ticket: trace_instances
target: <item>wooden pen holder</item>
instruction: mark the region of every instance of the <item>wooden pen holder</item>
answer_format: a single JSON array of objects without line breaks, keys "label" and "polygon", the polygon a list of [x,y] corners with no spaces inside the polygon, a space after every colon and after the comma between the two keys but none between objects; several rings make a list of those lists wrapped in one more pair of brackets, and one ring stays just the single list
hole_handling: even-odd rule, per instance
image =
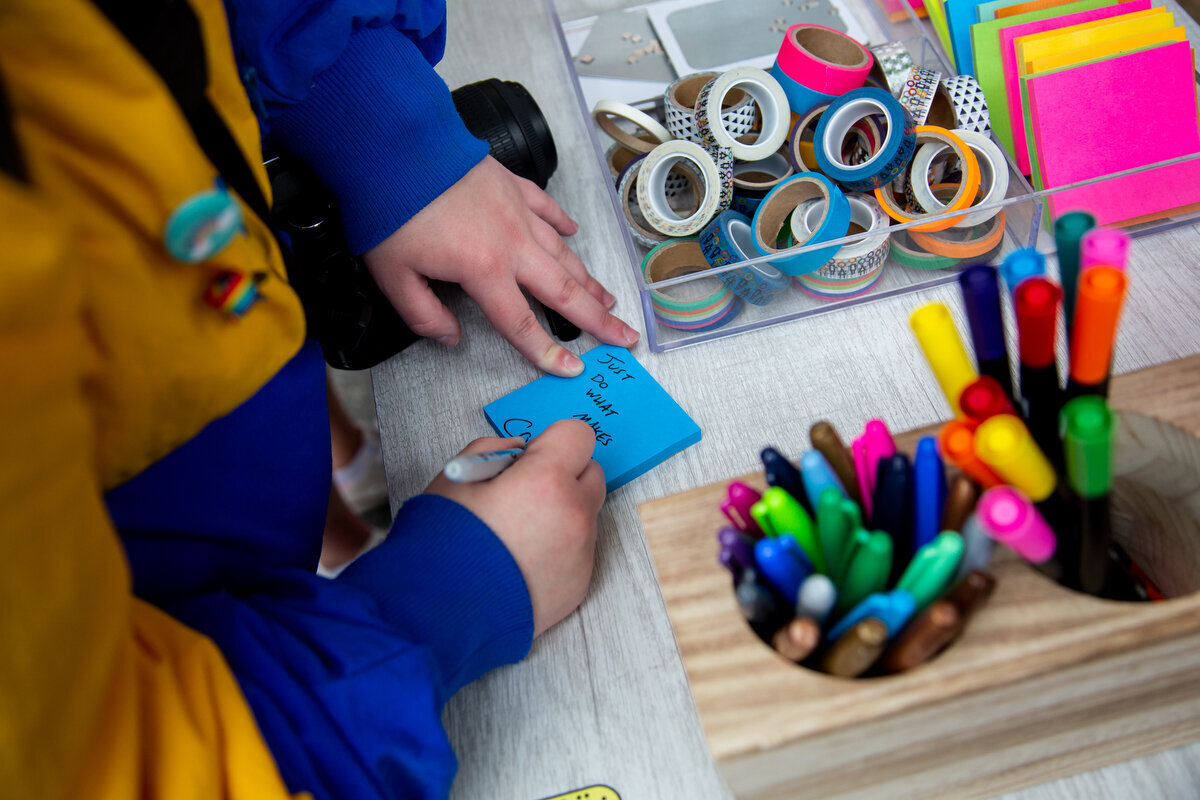
[{"label": "wooden pen holder", "polygon": [[[778,655],[752,632],[739,611],[727,572],[717,563],[715,534],[725,521],[718,509],[728,480],[643,504],[639,510],[671,622],[710,750],[725,780],[738,798],[986,797],[1200,739],[1200,439],[1200,356],[1115,378],[1110,399],[1121,416],[1112,511],[1115,537],[1169,599],[1163,602],[1123,603],[1098,599],[1063,588],[1027,566],[1005,548],[997,548],[991,571],[998,581],[995,592],[949,649],[927,664],[893,676],[848,681],[803,668]],[[896,436],[899,447],[909,452],[924,430]],[[759,474],[737,478],[761,490],[765,484]]]}]

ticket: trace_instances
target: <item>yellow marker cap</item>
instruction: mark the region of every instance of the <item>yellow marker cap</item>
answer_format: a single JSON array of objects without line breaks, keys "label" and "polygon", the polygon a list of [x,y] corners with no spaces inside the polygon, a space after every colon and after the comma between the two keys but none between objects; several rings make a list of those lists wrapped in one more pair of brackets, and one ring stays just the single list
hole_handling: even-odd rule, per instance
[{"label": "yellow marker cap", "polygon": [[975,381],[978,377],[974,364],[965,350],[954,322],[947,307],[941,303],[930,303],[920,308],[911,315],[910,324],[920,346],[955,416],[962,416],[959,398],[964,388]]},{"label": "yellow marker cap", "polygon": [[1010,485],[1022,491],[1035,503],[1045,499],[1055,490],[1057,480],[1053,467],[1038,447],[1026,426],[1018,417],[1008,414],[1000,414],[992,417],[979,425],[975,432],[974,446],[977,456]]}]

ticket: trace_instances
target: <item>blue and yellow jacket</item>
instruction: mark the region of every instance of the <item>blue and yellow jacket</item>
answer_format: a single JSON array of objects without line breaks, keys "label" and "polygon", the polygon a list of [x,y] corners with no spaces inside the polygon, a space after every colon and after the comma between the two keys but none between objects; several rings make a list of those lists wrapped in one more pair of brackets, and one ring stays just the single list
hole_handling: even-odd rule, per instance
[{"label": "blue and yellow jacket", "polygon": [[[0,785],[18,797],[274,797],[297,791],[321,797],[437,797],[446,795],[456,766],[438,716],[450,694],[488,669],[523,658],[532,640],[532,613],[522,575],[501,543],[470,512],[442,498],[421,495],[400,508],[389,540],[331,582],[313,575],[330,478],[320,353],[304,341],[303,312],[287,281],[278,246],[264,222],[236,195],[245,230],[199,263],[181,263],[164,244],[164,227],[180,207],[218,187],[217,172],[169,91],[106,17],[83,0],[29,0],[0,6],[0,65],[21,167],[0,176],[0,353],[3,458],[0,467]],[[213,1],[193,3],[206,46],[207,97],[232,135],[262,193],[269,197],[255,116],[240,79],[255,62],[264,105],[277,109],[275,133],[317,158],[315,123],[301,121],[332,101],[344,64],[380,48],[426,54],[394,25],[355,21],[332,47],[343,47],[302,79],[297,97],[238,31],[248,17],[234,19],[235,54],[223,8]],[[234,318],[204,300],[229,275],[253,282],[261,297],[243,316]],[[411,205],[382,203],[392,187],[374,193],[383,207],[361,240],[414,212],[421,195],[399,194]],[[366,204],[371,193],[335,170],[325,180]],[[465,156],[432,172],[451,182],[474,162]]]}]

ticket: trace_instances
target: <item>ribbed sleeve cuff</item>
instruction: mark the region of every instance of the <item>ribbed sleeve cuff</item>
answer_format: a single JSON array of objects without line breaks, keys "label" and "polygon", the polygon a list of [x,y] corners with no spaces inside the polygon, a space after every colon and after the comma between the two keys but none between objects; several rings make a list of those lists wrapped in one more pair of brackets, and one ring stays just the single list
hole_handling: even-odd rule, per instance
[{"label": "ribbed sleeve cuff", "polygon": [[459,504],[438,495],[419,495],[407,501],[398,511],[389,538],[349,566],[337,580],[357,587],[377,601],[382,618],[433,650],[443,674],[448,696],[493,668],[521,660],[530,650],[533,636],[533,616],[531,600],[521,571],[505,546],[479,518]]},{"label": "ribbed sleeve cuff", "polygon": [[303,160],[335,195],[349,246],[356,255],[373,248],[478,164],[488,153],[487,143],[470,135],[457,113],[446,86],[413,42],[392,26],[361,28],[352,35],[344,52],[328,69],[316,76],[303,102],[292,105],[271,123],[272,136],[282,148]]}]

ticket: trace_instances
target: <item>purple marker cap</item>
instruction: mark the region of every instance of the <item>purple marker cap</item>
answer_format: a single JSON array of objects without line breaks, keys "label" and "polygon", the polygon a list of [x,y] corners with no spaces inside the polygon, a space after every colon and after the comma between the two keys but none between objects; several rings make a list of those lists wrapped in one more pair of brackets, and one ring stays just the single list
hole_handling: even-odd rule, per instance
[{"label": "purple marker cap", "polygon": [[[719,561],[737,576],[745,569],[754,566],[754,556],[753,543],[749,537],[734,527],[722,527],[718,533],[717,539],[720,549]],[[736,565],[737,571],[733,572]]]},{"label": "purple marker cap", "polygon": [[720,509],[735,527],[756,537],[761,537],[764,533],[750,514],[751,507],[761,499],[762,495],[755,489],[739,481],[734,481],[728,486],[726,499],[720,504]]},{"label": "purple marker cap", "polygon": [[1126,269],[1131,241],[1130,236],[1122,230],[1096,227],[1090,230],[1082,236],[1080,247],[1080,266],[1081,270],[1094,265],[1102,265],[1115,267],[1123,271]]},{"label": "purple marker cap", "polygon": [[1011,486],[998,486],[986,490],[977,502],[976,515],[979,525],[988,536],[1008,546],[1024,559],[1035,564],[1043,563],[1054,555],[1057,543],[1054,532],[1027,496]]}]

